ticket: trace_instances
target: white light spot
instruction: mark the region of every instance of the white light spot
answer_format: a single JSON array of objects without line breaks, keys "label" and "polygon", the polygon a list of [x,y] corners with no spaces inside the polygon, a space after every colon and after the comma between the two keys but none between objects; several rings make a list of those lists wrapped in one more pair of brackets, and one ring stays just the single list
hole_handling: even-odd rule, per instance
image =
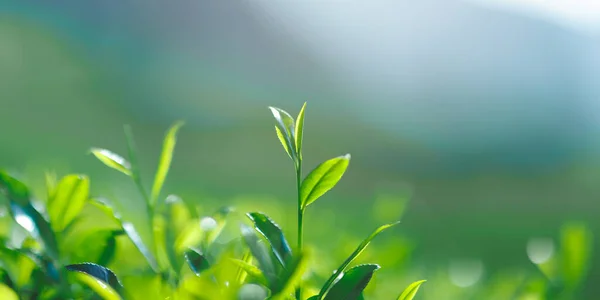
[{"label": "white light spot", "polygon": [[478,260],[462,260],[460,261],[455,261],[450,263],[449,268],[449,273],[450,279],[454,285],[458,286],[463,288],[471,286],[478,282],[483,275],[484,267],[482,262]]},{"label": "white light spot", "polygon": [[15,221],[21,226],[29,232],[31,233],[35,231],[35,225],[32,220],[32,219],[25,215],[26,214],[22,214],[18,213],[20,214],[16,214]]},{"label": "white light spot", "polygon": [[200,220],[200,226],[202,230],[207,231],[211,231],[216,229],[217,225],[218,225],[216,220],[210,217],[205,217]]},{"label": "white light spot", "polygon": [[533,263],[537,264],[541,264],[549,260],[553,256],[554,252],[554,244],[551,238],[533,238],[528,241],[526,248],[527,254],[529,258]]}]

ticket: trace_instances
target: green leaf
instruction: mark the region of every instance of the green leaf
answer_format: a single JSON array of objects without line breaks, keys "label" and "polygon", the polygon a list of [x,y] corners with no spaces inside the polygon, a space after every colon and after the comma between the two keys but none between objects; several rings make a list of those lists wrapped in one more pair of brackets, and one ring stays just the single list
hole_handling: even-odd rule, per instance
[{"label": "green leaf", "polygon": [[112,217],[121,227],[136,247],[140,252],[146,259],[150,266],[155,272],[159,272],[160,270],[156,259],[150,250],[146,246],[143,241],[143,240],[131,222],[123,221],[121,215],[116,211],[112,207],[106,200],[102,201],[98,199],[93,199],[90,203],[98,208],[110,217]]},{"label": "green leaf", "polygon": [[79,272],[74,274],[75,278],[89,287],[100,296],[103,300],[118,300],[122,299],[117,292],[117,291],[103,281],[93,276],[86,273]]},{"label": "green leaf", "polygon": [[[268,281],[267,280],[260,270],[260,269],[255,266],[247,261],[243,260],[235,259],[231,259],[231,262],[238,266],[239,267],[241,272],[244,272],[249,276],[256,282],[266,286],[268,285]],[[240,283],[243,282],[242,280]]]},{"label": "green leaf", "polygon": [[292,153],[289,148],[288,144],[287,139],[284,135],[279,128],[280,127],[275,126],[276,134],[279,140],[289,157],[293,159]]},{"label": "green leaf", "polygon": [[327,300],[334,300],[339,299],[356,300],[360,298],[363,290],[364,290],[373,276],[374,272],[378,270],[381,266],[374,264],[366,264],[362,265],[356,266],[344,272],[342,276],[331,288],[324,299]]},{"label": "green leaf", "polygon": [[574,289],[581,283],[589,269],[589,263],[592,251],[592,234],[590,231],[584,224],[572,222],[564,225],[561,229],[561,252],[562,274],[565,285],[569,288]]},{"label": "green leaf", "polygon": [[[248,274],[244,269],[243,267],[239,266],[237,267],[239,267],[238,271],[236,275],[236,282],[239,284],[243,284]],[[252,254],[248,251],[244,251],[244,254],[241,260],[236,260],[239,261],[243,264],[250,265],[253,267],[252,264]],[[260,272],[256,267],[256,270]]]},{"label": "green leaf", "polygon": [[6,285],[2,283],[0,283],[0,297],[5,300],[19,300],[19,298],[15,291]]},{"label": "green leaf", "polygon": [[291,257],[292,253],[291,249],[283,233],[277,224],[272,221],[269,217],[264,214],[257,212],[254,212],[246,214],[254,223],[256,230],[262,234],[269,242],[271,246],[273,252],[275,256],[284,268]]},{"label": "green leaf", "polygon": [[242,300],[263,300],[268,298],[268,291],[263,287],[259,285],[255,284],[245,284],[240,288],[238,292],[238,297],[235,299]]},{"label": "green leaf", "polygon": [[274,283],[277,279],[273,262],[269,253],[266,247],[259,238],[256,234],[253,229],[243,224],[241,226],[241,230],[244,240],[254,257],[257,261],[260,269],[267,279],[269,283]]},{"label": "green leaf", "polygon": [[289,264],[288,266],[280,277],[275,288],[272,289],[274,294],[271,299],[273,300],[282,299],[287,299],[294,291],[295,287],[299,286],[303,276],[306,272],[308,267],[308,257],[307,252],[302,252],[295,256]]},{"label": "green leaf", "polygon": [[50,223],[55,231],[56,232],[61,232],[79,215],[88,199],[89,194],[90,182],[88,177],[83,175],[67,175],[61,179],[54,191],[53,196],[48,201],[48,214],[50,219]]},{"label": "green leaf", "polygon": [[125,159],[123,157],[108,150],[100,148],[92,148],[91,153],[103,163],[107,166],[121,172],[126,175],[131,176],[132,172],[131,171],[131,164]]},{"label": "green leaf", "polygon": [[379,227],[375,230],[364,240],[361,243],[355,250],[337,270],[331,275],[322,288],[319,294],[321,300],[327,293],[331,287],[331,286],[340,276],[346,269],[364,250],[377,235],[393,226],[398,224],[399,222],[383,225]]},{"label": "green leaf", "polygon": [[397,299],[398,300],[412,300],[418,292],[419,288],[426,280],[420,280],[422,281],[418,281],[411,284],[401,293]]},{"label": "green leaf", "polygon": [[113,231],[112,230],[112,234],[110,234],[107,238],[105,243],[104,248],[99,257],[97,260],[98,264],[103,265],[108,265],[113,259],[115,255],[116,249],[116,236],[117,236],[125,232]]},{"label": "green leaf", "polygon": [[207,259],[200,253],[193,249],[188,249],[184,254],[185,259],[187,263],[190,268],[195,274],[199,276],[202,272],[209,269],[210,268],[210,264],[209,264]]},{"label": "green leaf", "polygon": [[347,155],[337,157],[326,161],[321,164],[308,174],[308,176],[303,180],[300,191],[300,197],[303,209],[315,201],[336,185],[342,177],[349,164],[350,158],[350,154],[345,154]]},{"label": "green leaf", "polygon": [[294,135],[296,147],[296,154],[297,152],[299,158],[302,159],[302,150],[303,134],[304,118],[306,105],[306,101],[302,107],[296,119],[295,127],[295,131]]},{"label": "green leaf", "polygon": [[58,260],[59,254],[56,238],[48,222],[44,218],[34,207],[31,203],[28,189],[24,184],[0,170],[0,192],[3,192],[9,200],[11,213],[16,223],[17,223],[36,238],[41,240],[44,245],[47,254],[54,260]]},{"label": "green leaf", "polygon": [[276,121],[276,127],[278,130],[278,136],[280,140],[284,146],[284,148],[292,160],[296,160],[296,155],[295,150],[296,148],[294,136],[295,129],[294,128],[294,121],[292,117],[286,112],[278,108],[273,107],[269,107]]},{"label": "green leaf", "polygon": [[162,152],[160,158],[151,193],[151,205],[155,205],[154,204],[159,196],[170,167],[176,142],[176,137],[178,130],[182,127],[184,123],[182,121],[178,121],[169,129],[164,139],[163,144]]},{"label": "green leaf", "polygon": [[[129,160],[131,165],[130,169],[131,171],[131,176],[143,198],[146,202],[148,206],[147,210],[151,207],[150,204],[151,202],[143,185],[141,178],[141,174],[137,160],[137,152],[135,143],[133,137],[133,131],[129,125],[124,125],[124,131],[127,143],[128,153]],[[151,221],[152,217],[148,214],[148,217]],[[152,227],[150,223],[150,227]]]},{"label": "green leaf", "polygon": [[100,265],[92,263],[81,263],[79,264],[73,264],[65,266],[66,270],[73,272],[79,272],[87,274],[96,278],[104,282],[109,285],[116,290],[122,289],[122,285],[115,274],[109,269]]}]

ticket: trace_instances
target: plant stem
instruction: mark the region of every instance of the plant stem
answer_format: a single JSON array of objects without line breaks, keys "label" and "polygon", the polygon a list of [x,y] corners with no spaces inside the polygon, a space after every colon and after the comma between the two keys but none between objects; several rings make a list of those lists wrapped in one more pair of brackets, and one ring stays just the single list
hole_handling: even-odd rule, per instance
[{"label": "plant stem", "polygon": [[[301,252],[303,247],[303,222],[304,210],[301,201],[301,194],[300,189],[301,191],[302,177],[302,161],[299,157],[296,166],[296,170],[297,192],[297,223],[298,221],[297,228],[297,244],[298,252]],[[298,286],[296,290],[296,299],[299,300],[301,299],[301,286]]]}]

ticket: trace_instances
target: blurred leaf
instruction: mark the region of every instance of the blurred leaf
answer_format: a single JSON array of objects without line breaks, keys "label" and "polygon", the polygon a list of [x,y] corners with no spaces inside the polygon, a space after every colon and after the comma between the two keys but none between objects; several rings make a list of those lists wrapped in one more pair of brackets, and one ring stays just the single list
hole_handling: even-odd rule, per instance
[{"label": "blurred leaf", "polygon": [[151,195],[151,200],[150,204],[154,205],[159,195],[169,170],[172,161],[173,153],[176,143],[176,137],[178,130],[182,127],[184,123],[182,121],[178,121],[169,129],[165,137],[163,142],[163,146],[157,170],[152,188]]},{"label": "blurred leaf", "polygon": [[185,252],[184,256],[187,263],[190,268],[195,274],[199,276],[202,272],[210,268],[208,261],[203,255],[192,249],[187,249],[189,250]]},{"label": "blurred leaf", "polygon": [[[133,180],[137,186],[140,193],[146,202],[148,211],[151,206],[151,201],[142,183],[141,174],[137,160],[137,153],[136,146],[134,141],[132,129],[129,125],[124,125],[124,131],[127,143],[128,153],[130,164],[131,176]],[[152,221],[152,217],[149,212],[147,211],[147,217]],[[151,226],[153,224],[148,224]]]},{"label": "blurred leaf", "polygon": [[116,291],[121,290],[122,286],[117,277],[111,270],[105,267],[92,263],[83,263],[79,264],[73,264],[65,266],[68,271],[84,273],[93,277],[111,286]]},{"label": "blurred leaf", "polygon": [[[145,274],[133,274],[129,276],[121,278],[127,292],[124,296],[128,300],[168,299],[173,296],[173,288],[170,287],[168,282],[159,274]],[[179,299],[186,300],[195,298],[188,297],[184,298],[172,298],[179,300]]]},{"label": "blurred leaf", "polygon": [[273,107],[269,107],[276,121],[276,126],[278,130],[278,136],[280,140],[284,146],[284,148],[290,157],[294,160],[296,159],[295,149],[296,149],[294,138],[294,121],[292,117],[286,112],[278,108]]},{"label": "blurred leaf", "polygon": [[292,256],[292,253],[289,245],[283,233],[277,224],[276,224],[267,216],[261,213],[257,212],[247,213],[247,215],[254,223],[256,229],[268,240],[271,245],[272,251],[283,267],[285,267],[287,263]]},{"label": "blurred leaf", "polygon": [[411,284],[401,293],[397,299],[398,300],[411,300],[414,298],[417,293],[419,288],[426,280],[420,280],[422,281],[418,281]]},{"label": "blurred leaf", "polygon": [[171,268],[173,270],[178,269],[176,268],[177,262],[171,260],[171,256],[167,248],[166,239],[167,223],[164,216],[158,214],[153,216],[154,220],[152,223],[153,228],[154,252],[156,256],[158,264],[161,270],[165,271]]},{"label": "blurred leaf", "polygon": [[338,157],[325,161],[308,174],[308,175],[303,181],[301,186],[300,195],[302,206],[303,209],[312,203],[336,185],[342,177],[349,164],[350,158],[350,154],[346,154],[346,155]]},{"label": "blurred leaf", "polygon": [[122,299],[116,291],[112,287],[108,285],[103,281],[93,276],[86,273],[79,272],[74,274],[75,278],[89,287],[101,297],[106,300],[118,300]]},{"label": "blurred leaf", "polygon": [[160,242],[171,265],[174,270],[180,270],[183,263],[183,257],[176,247],[176,242],[177,236],[185,230],[186,225],[190,220],[190,213],[187,207],[179,197],[170,194],[165,201],[165,222],[166,227],[162,236],[157,236],[156,244]]},{"label": "blurred leaf", "polygon": [[240,289],[238,293],[238,295],[236,299],[241,300],[263,300],[268,298],[268,291],[263,287],[259,285],[255,284],[244,284]]},{"label": "blurred leaf", "polygon": [[299,158],[302,159],[302,150],[303,134],[304,118],[306,105],[306,101],[302,107],[296,119],[295,127],[295,131],[294,135],[296,147],[296,154],[297,152]]},{"label": "blurred leaf", "polygon": [[266,286],[268,285],[268,281],[262,273],[258,268],[247,261],[236,259],[231,259],[231,262],[237,265],[240,269],[243,272],[249,276],[256,282]]},{"label": "blurred leaf", "polygon": [[326,295],[324,299],[329,300],[343,299],[352,300],[360,299],[363,289],[364,290],[373,276],[374,272],[378,270],[381,266],[374,264],[366,264],[353,267],[343,273],[342,278],[333,284],[330,290]]},{"label": "blurred leaf", "polygon": [[175,240],[174,246],[176,253],[183,253],[187,248],[194,247],[200,243],[203,237],[204,233],[200,227],[200,220],[196,219],[191,219],[193,220],[188,221],[184,229],[180,232]]},{"label": "blurred leaf", "polygon": [[45,183],[47,191],[47,199],[50,199],[54,197],[54,193],[56,188],[57,182],[56,173],[46,172],[45,175]]},{"label": "blurred leaf", "polygon": [[15,291],[6,285],[2,283],[0,283],[0,298],[4,300],[19,300],[19,298]]},{"label": "blurred leaf", "polygon": [[79,215],[88,199],[89,193],[90,182],[88,177],[83,175],[67,175],[61,179],[53,193],[53,197],[49,198],[47,206],[51,225],[56,232],[61,232]]},{"label": "blurred leaf", "polygon": [[577,223],[568,223],[561,230],[561,253],[563,272],[563,278],[565,285],[569,288],[573,289],[580,285],[581,282],[587,273],[589,261],[591,256],[592,246],[592,234],[585,225]]},{"label": "blurred leaf", "polygon": [[[252,255],[249,251],[245,251],[245,252],[241,260],[238,260],[234,259],[234,261],[238,261],[237,262],[245,265],[249,265],[255,268],[252,264]],[[244,267],[240,266],[236,276],[236,281],[240,284],[244,283],[248,273],[244,268]],[[260,272],[256,267],[256,269],[260,274]]]},{"label": "blurred leaf", "polygon": [[112,152],[108,150],[99,148],[92,148],[91,153],[103,163],[107,166],[119,171],[131,177],[131,164],[125,159],[119,155]]},{"label": "blurred leaf", "polygon": [[267,279],[270,284],[276,282],[276,278],[275,269],[270,255],[266,247],[258,237],[252,228],[242,224],[241,229],[242,235],[246,243],[254,257],[257,261],[260,269],[264,275]]},{"label": "blurred leaf", "polygon": [[[228,206],[226,206],[218,209],[216,213],[213,214],[212,219],[216,222],[216,226],[210,230],[207,230],[207,228],[201,228],[207,232],[206,237],[206,241],[207,245],[212,244],[216,240],[223,230],[227,223],[227,218],[234,209]],[[202,225],[202,219],[201,222]]]},{"label": "blurred leaf", "polygon": [[283,273],[279,277],[276,288],[272,289],[273,293],[272,300],[281,299],[287,299],[294,291],[295,287],[299,286],[303,276],[308,268],[308,256],[306,251],[302,253],[298,253],[291,261]]},{"label": "blurred leaf", "polygon": [[44,245],[47,254],[54,260],[58,260],[58,247],[55,236],[48,222],[44,218],[33,206],[30,201],[29,192],[26,186],[21,182],[0,170],[0,192],[4,192],[10,203],[11,213],[16,223],[17,223],[35,237],[40,238]]},{"label": "blurred leaf", "polygon": [[146,259],[150,266],[155,272],[159,272],[160,270],[156,259],[150,250],[147,248],[138,232],[136,230],[132,223],[123,221],[120,214],[111,207],[106,201],[102,201],[97,199],[92,199],[91,204],[95,206],[119,223],[126,234],[140,252]]},{"label": "blurred leaf", "polygon": [[356,249],[337,270],[331,275],[322,288],[319,293],[320,298],[324,297],[332,285],[346,269],[353,260],[357,258],[377,235],[393,226],[398,224],[399,222],[383,225],[379,227],[374,231],[364,240],[361,243]]},{"label": "blurred leaf", "polygon": [[104,248],[102,252],[97,260],[98,264],[106,266],[107,265],[111,263],[115,255],[116,249],[116,236],[120,235],[119,232],[112,231],[109,234],[104,245]]}]

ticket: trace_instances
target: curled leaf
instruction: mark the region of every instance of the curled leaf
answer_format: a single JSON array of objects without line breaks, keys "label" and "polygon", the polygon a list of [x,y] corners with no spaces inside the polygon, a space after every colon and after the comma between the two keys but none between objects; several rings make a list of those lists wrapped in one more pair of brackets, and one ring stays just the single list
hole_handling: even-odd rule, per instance
[{"label": "curled leaf", "polygon": [[126,175],[131,176],[132,172],[131,171],[131,165],[126,159],[119,155],[108,150],[100,148],[92,148],[90,151],[94,156],[107,166],[121,172]]},{"label": "curled leaf", "polygon": [[257,212],[253,212],[246,215],[252,220],[254,224],[256,229],[268,240],[271,245],[272,250],[275,256],[284,268],[287,262],[292,256],[292,252],[290,247],[282,231],[277,224],[272,221],[269,217],[264,214]]},{"label": "curled leaf", "polygon": [[401,293],[397,299],[398,300],[412,300],[415,296],[418,291],[419,287],[427,280],[420,280],[422,281],[418,281],[411,284]]}]

